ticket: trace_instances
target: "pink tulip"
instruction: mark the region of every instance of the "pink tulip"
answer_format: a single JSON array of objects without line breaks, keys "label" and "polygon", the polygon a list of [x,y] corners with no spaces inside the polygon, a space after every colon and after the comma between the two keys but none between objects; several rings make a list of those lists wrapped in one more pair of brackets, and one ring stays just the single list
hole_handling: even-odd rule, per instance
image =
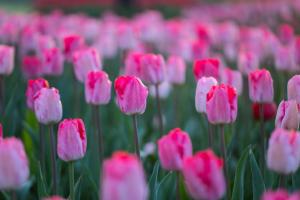
[{"label": "pink tulip", "polygon": [[161,164],[164,169],[169,170],[181,170],[183,165],[183,161],[186,157],[191,156],[192,156],[192,144],[189,136],[187,132],[182,131],[180,128],[176,128],[172,130],[169,133],[158,140],[158,153]]},{"label": "pink tulip", "polygon": [[[207,57],[209,54],[209,46],[208,42],[204,40],[198,39],[199,40],[194,40],[190,42],[190,56],[191,61],[199,59],[203,59]],[[185,40],[184,42],[186,42]]]},{"label": "pink tulip", "polygon": [[36,43],[37,43],[36,46],[36,50],[37,54],[39,54],[48,49],[54,48],[55,47],[55,43],[54,39],[50,36],[46,35],[38,35]]},{"label": "pink tulip", "polygon": [[111,95],[111,82],[109,79],[108,74],[103,71],[90,71],[87,76],[85,83],[85,98],[87,103],[95,105],[101,105],[106,104],[110,101]]},{"label": "pink tulip", "polygon": [[237,116],[237,95],[236,91],[233,87],[226,85],[222,84],[218,86],[212,86],[211,90],[207,93],[206,106],[206,111],[209,122],[213,124],[218,124],[231,123],[235,121]]},{"label": "pink tulip", "polygon": [[269,169],[281,174],[285,174],[286,175],[295,172],[299,168],[300,160],[300,137],[299,132],[292,131],[288,131],[280,128],[277,128],[272,134],[269,141],[269,145],[267,153],[267,165]]},{"label": "pink tulip", "polygon": [[161,55],[149,54],[144,54],[140,59],[142,70],[141,78],[146,82],[150,84],[159,84],[164,81],[165,77],[165,65],[163,57]]},{"label": "pink tulip", "polygon": [[136,114],[140,114],[144,113],[146,106],[148,93],[148,89],[147,88],[142,82],[139,78],[132,76],[120,76],[115,80],[115,84],[114,87],[116,92],[117,104],[122,112],[128,115]]},{"label": "pink tulip", "polygon": [[248,75],[249,87],[249,93],[250,99],[254,102],[261,103],[272,102],[273,100],[274,93],[273,84],[273,80],[269,71],[265,69],[260,69],[262,70],[257,70],[253,71]]},{"label": "pink tulip", "polygon": [[258,69],[259,67],[259,59],[256,53],[255,53],[251,51],[245,51],[247,52],[241,51],[238,56],[238,68],[243,74],[247,75],[251,72]]},{"label": "pink tulip", "polygon": [[294,50],[294,54],[295,60],[297,65],[300,65],[300,36],[298,36],[298,38],[297,36],[293,45]]},{"label": "pink tulip", "polygon": [[44,50],[41,56],[41,60],[43,68],[43,74],[48,75],[60,76],[63,72],[64,66],[64,59],[61,51],[57,48],[52,48]]},{"label": "pink tulip", "polygon": [[297,102],[294,100],[290,100],[284,101],[284,100],[279,104],[275,121],[275,124],[277,128],[281,128],[290,130],[297,130],[299,126],[299,121],[300,119]]},{"label": "pink tulip", "polygon": [[288,92],[287,90],[288,99],[291,100],[296,100],[299,105],[300,101],[300,75],[296,75],[294,76],[288,81],[287,88]]},{"label": "pink tulip", "polygon": [[185,81],[186,67],[184,60],[180,57],[176,56],[170,56],[168,59],[166,66],[167,76],[167,78],[170,83],[179,85],[184,84]]},{"label": "pink tulip", "polygon": [[293,49],[289,46],[279,46],[275,51],[275,56],[274,54],[275,60],[275,66],[277,70],[282,71],[289,71],[293,72],[298,70],[297,68],[295,55],[294,53],[294,49]]},{"label": "pink tulip", "polygon": [[26,93],[26,100],[28,108],[32,109],[33,111],[34,105],[34,97],[37,92],[42,88],[49,88],[49,84],[48,81],[42,78],[37,78],[39,79],[28,80],[27,88]]},{"label": "pink tulip", "polygon": [[289,195],[284,189],[279,189],[275,191],[268,191],[264,192],[264,194],[262,196],[261,200],[290,200]]},{"label": "pink tulip", "polygon": [[203,77],[210,77],[210,76],[218,80],[219,76],[219,67],[220,63],[218,59],[214,59],[210,58],[211,59],[197,60],[195,61],[193,69],[193,72],[196,80],[198,80]]},{"label": "pink tulip", "polygon": [[148,195],[148,190],[144,174],[143,168],[136,156],[129,154],[125,152],[115,152],[111,158],[104,161],[103,165],[102,174],[101,192],[102,200],[146,200]]},{"label": "pink tulip", "polygon": [[[165,99],[169,97],[170,93],[172,90],[173,89],[171,84],[169,82],[165,81],[160,84],[159,84],[158,88],[158,92],[160,99]],[[156,96],[156,87],[154,85],[150,85],[152,86],[149,86],[149,92],[151,97],[155,98]]]},{"label": "pink tulip", "polygon": [[0,143],[3,139],[3,127],[1,123],[0,124]]},{"label": "pink tulip", "polygon": [[211,200],[220,199],[224,196],[226,188],[225,179],[223,173],[223,160],[217,157],[212,151],[208,149],[208,150],[201,151],[192,156],[185,159],[183,165],[183,170],[182,170],[186,186],[189,193],[193,199],[204,199]]},{"label": "pink tulip", "polygon": [[62,117],[62,104],[60,99],[60,95],[58,90],[54,88],[41,88],[34,96],[34,108],[35,114],[39,122],[43,124],[47,124],[56,123],[60,121]]},{"label": "pink tulip", "polygon": [[73,61],[76,78],[81,82],[84,82],[86,78],[89,71],[94,70],[100,70],[102,67],[102,65],[99,53],[98,52],[95,48],[87,48],[89,49],[84,49],[76,51],[73,55]]},{"label": "pink tulip", "polygon": [[29,165],[23,144],[20,140],[14,137],[10,137],[12,138],[7,138],[2,140],[0,143],[0,189],[3,190],[19,189],[28,179],[29,175]]},{"label": "pink tulip", "polygon": [[58,155],[60,159],[67,162],[77,160],[83,158],[86,152],[87,141],[85,128],[84,123],[81,119],[65,119],[59,124],[57,142],[57,149]]},{"label": "pink tulip", "polygon": [[63,37],[63,48],[64,54],[67,60],[70,61],[72,60],[73,53],[78,50],[82,49],[84,46],[84,40],[81,36],[77,35],[73,34],[75,35],[67,35]]},{"label": "pink tulip", "polygon": [[242,93],[243,83],[242,75],[240,71],[229,69],[231,68],[224,68],[221,72],[221,82],[225,84],[230,85],[236,89],[238,95],[240,95]]},{"label": "pink tulip", "polygon": [[44,200],[67,200],[59,196],[50,196],[52,197],[48,197],[41,199]]},{"label": "pink tulip", "polygon": [[212,77],[203,77],[198,80],[197,85],[195,99],[195,105],[197,112],[202,113],[206,113],[206,102],[207,94],[210,90],[213,87],[211,86],[216,86],[218,83],[216,79]]},{"label": "pink tulip", "polygon": [[0,45],[0,75],[10,75],[12,73],[14,66],[14,58],[15,52],[13,47],[4,45]]},{"label": "pink tulip", "polygon": [[284,24],[279,27],[279,38],[282,44],[287,45],[291,43],[294,39],[294,30],[292,26],[288,24]]},{"label": "pink tulip", "polygon": [[36,56],[24,56],[22,62],[22,71],[26,79],[27,78],[36,78],[41,76],[42,74],[42,64],[40,59]]},{"label": "pink tulip", "polygon": [[141,65],[141,58],[143,54],[138,52],[131,52],[129,53],[128,53],[125,59],[125,74],[127,75],[141,77],[142,70]]},{"label": "pink tulip", "polygon": [[300,191],[296,192],[290,195],[289,199],[287,200],[299,200],[300,198],[300,192],[298,192]]}]

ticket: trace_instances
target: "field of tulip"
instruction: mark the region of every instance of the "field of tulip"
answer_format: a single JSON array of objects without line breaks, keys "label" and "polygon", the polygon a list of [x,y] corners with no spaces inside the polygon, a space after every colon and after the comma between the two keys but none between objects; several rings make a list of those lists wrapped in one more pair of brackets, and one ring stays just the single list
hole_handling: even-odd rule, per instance
[{"label": "field of tulip", "polygon": [[300,37],[298,25],[300,21],[300,0],[276,2],[205,5],[182,10],[181,16],[166,19],[161,12],[151,10],[139,13],[128,19],[106,11],[99,17],[90,17],[82,13],[64,14],[58,10],[47,14],[35,12],[17,13],[0,10],[0,195],[0,199],[25,200],[37,199],[50,200],[70,199],[135,200],[191,199],[212,200],[223,199],[230,200],[300,200],[300,135],[298,131],[300,119]]}]

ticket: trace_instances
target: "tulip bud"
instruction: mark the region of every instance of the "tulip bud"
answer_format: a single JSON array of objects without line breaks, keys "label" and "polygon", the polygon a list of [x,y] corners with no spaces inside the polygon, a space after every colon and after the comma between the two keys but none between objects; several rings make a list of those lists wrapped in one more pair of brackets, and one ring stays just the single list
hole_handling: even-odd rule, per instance
[{"label": "tulip bud", "polygon": [[186,67],[184,60],[180,57],[174,56],[170,56],[167,62],[166,67],[167,71],[168,81],[173,84],[177,84],[179,85],[184,84],[185,81]]},{"label": "tulip bud", "polygon": [[224,196],[226,188],[224,175],[223,174],[223,160],[217,157],[212,151],[208,149],[208,150],[201,151],[192,156],[185,159],[183,165],[183,170],[182,170],[186,186],[189,193],[193,199],[210,199],[208,200],[220,199]]},{"label": "tulip bud", "polygon": [[294,30],[292,26],[288,24],[284,24],[279,27],[279,38],[282,44],[287,45],[291,43],[294,39]]},{"label": "tulip bud", "polygon": [[206,100],[207,94],[210,90],[212,86],[216,86],[218,84],[216,79],[212,77],[203,77],[199,79],[197,83],[195,99],[195,104],[197,112],[202,113],[206,113]]},{"label": "tulip bud", "polygon": [[47,124],[56,123],[60,121],[62,117],[62,104],[60,99],[60,95],[58,90],[54,88],[41,88],[34,96],[34,108],[35,114],[39,122],[43,124]]},{"label": "tulip bud", "polygon": [[59,196],[51,196],[53,197],[48,197],[41,199],[44,200],[67,200]]},{"label": "tulip bud", "polygon": [[86,137],[86,133],[84,123],[81,119],[65,119],[59,124],[57,142],[57,149],[58,155],[60,159],[67,162],[77,160],[83,158],[86,152],[87,141]]},{"label": "tulip bud", "polygon": [[110,101],[111,95],[111,82],[109,79],[108,74],[103,71],[90,71],[87,76],[85,83],[85,98],[87,103],[95,105],[101,105],[106,104]]},{"label": "tulip bud", "polygon": [[41,76],[42,74],[42,67],[41,60],[36,56],[24,56],[22,62],[22,71],[26,79],[27,78],[36,78]]},{"label": "tulip bud", "polygon": [[141,77],[142,73],[141,64],[141,58],[143,54],[138,52],[131,52],[129,53],[128,53],[125,59],[125,74],[127,75]]},{"label": "tulip bud", "polygon": [[37,92],[42,88],[49,88],[49,84],[48,81],[42,78],[37,78],[39,79],[29,80],[28,81],[26,93],[26,100],[28,108],[32,109],[33,111],[34,105],[34,97]]},{"label": "tulip bud", "polygon": [[64,65],[64,61],[63,56],[59,49],[57,48],[52,48],[43,51],[41,60],[43,68],[43,73],[46,75],[51,75],[58,76],[62,74],[63,73]]},{"label": "tulip bud", "polygon": [[187,132],[182,131],[180,128],[176,128],[172,130],[169,133],[158,140],[158,152],[160,161],[163,168],[167,170],[180,170],[182,169],[183,161],[186,157],[191,156],[192,156],[192,144],[189,136]]},{"label": "tulip bud", "polygon": [[214,59],[210,58],[209,59],[197,60],[195,61],[193,69],[193,72],[196,80],[198,80],[203,77],[210,77],[210,76],[218,80],[219,76],[219,67],[220,63],[218,59]]},{"label": "tulip bud", "polygon": [[250,51],[246,52],[241,51],[243,52],[239,52],[238,59],[238,68],[243,74],[247,75],[251,72],[258,69],[259,67],[259,59],[257,55],[253,52]]},{"label": "tulip bud", "polygon": [[242,75],[240,71],[229,69],[231,68],[224,68],[221,72],[221,82],[225,84],[230,85],[235,88],[236,88],[237,93],[239,96],[242,92],[243,84]]},{"label": "tulip bud", "polygon": [[291,130],[289,129],[296,130],[297,130],[299,126],[299,114],[297,102],[295,100],[291,100],[285,101],[284,100],[279,104],[275,121],[275,124],[277,128],[281,128]]},{"label": "tulip bud", "polygon": [[14,58],[15,52],[13,47],[8,46],[4,45],[0,45],[0,75],[10,75],[12,73],[14,66]]},{"label": "tulip bud", "polygon": [[144,81],[150,84],[159,84],[164,81],[165,77],[165,64],[162,55],[148,54],[144,54],[140,59],[142,71],[142,75],[141,76]]},{"label": "tulip bud", "polygon": [[116,96],[117,104],[122,112],[128,115],[136,114],[140,114],[144,113],[146,106],[148,93],[148,89],[147,88],[142,82],[139,78],[132,76],[120,76],[115,80],[115,84],[114,87],[116,92]]},{"label": "tulip bud", "polygon": [[296,75],[292,77],[288,82],[287,87],[288,99],[291,100],[296,100],[299,105],[300,101],[300,75]]},{"label": "tulip bud", "polygon": [[73,61],[75,73],[77,80],[81,82],[84,82],[87,76],[87,74],[89,71],[96,70],[101,70],[102,66],[102,65],[99,53],[98,52],[95,48],[88,48],[90,49],[85,49],[77,51],[73,54]]},{"label": "tulip bud", "polygon": [[0,143],[0,190],[15,190],[20,188],[28,180],[29,174],[29,169],[27,157],[24,148],[23,143],[18,139],[14,137],[10,137],[12,138],[7,138],[2,140]]},{"label": "tulip bud", "polygon": [[256,70],[252,72],[248,75],[249,87],[249,93],[250,99],[254,102],[261,103],[272,102],[273,100],[274,93],[273,84],[273,80],[269,71],[265,69],[260,69],[262,70]]},{"label": "tulip bud", "polygon": [[275,51],[275,56],[274,54],[275,60],[275,66],[277,70],[282,71],[290,71],[292,72],[297,71],[296,58],[295,59],[294,49],[293,49],[289,46],[279,46]]},{"label": "tulip bud", "polygon": [[[272,102],[273,103],[263,103],[263,117],[264,121],[267,121],[272,119],[276,116],[276,112],[277,108],[276,103]],[[260,120],[260,103],[254,103],[252,104],[252,108],[253,118],[256,120]]]},{"label": "tulip bud", "polygon": [[102,200],[146,200],[148,195],[148,190],[144,174],[143,168],[136,156],[123,152],[115,152],[111,158],[104,161],[103,165],[102,174],[101,192]]},{"label": "tulip bud", "polygon": [[235,121],[237,116],[237,94],[235,88],[232,87],[227,85],[222,84],[218,86],[212,86],[211,90],[207,93],[206,106],[206,111],[209,122],[213,124],[218,124],[231,123]]},{"label": "tulip bud", "polygon": [[264,194],[262,196],[261,200],[290,200],[289,195],[286,191],[282,189],[279,189],[275,191],[268,191],[264,192]]},{"label": "tulip bud", "polygon": [[84,40],[81,36],[77,35],[73,34],[75,35],[68,35],[63,38],[63,48],[64,54],[67,60],[70,61],[72,60],[72,56],[74,52],[78,50],[83,48],[84,46]]},{"label": "tulip bud", "polygon": [[277,128],[272,134],[269,141],[269,145],[267,153],[267,165],[269,169],[281,174],[285,174],[286,175],[295,172],[299,168],[300,156],[300,137],[299,132],[292,131],[288,131],[280,128]]}]

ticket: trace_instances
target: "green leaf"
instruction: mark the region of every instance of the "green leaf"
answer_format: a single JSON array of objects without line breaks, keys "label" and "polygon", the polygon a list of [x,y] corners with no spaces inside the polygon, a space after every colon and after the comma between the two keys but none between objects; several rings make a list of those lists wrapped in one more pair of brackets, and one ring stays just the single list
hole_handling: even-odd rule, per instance
[{"label": "green leaf", "polygon": [[38,194],[40,199],[45,196],[48,196],[46,186],[46,182],[43,175],[40,162],[38,162],[38,171],[39,169],[37,182],[38,190]]},{"label": "green leaf", "polygon": [[168,172],[167,175],[165,175],[161,181],[160,180],[159,184],[156,185],[158,186],[156,186],[154,191],[155,195],[154,199],[157,200],[158,199],[158,195],[160,188],[165,181],[170,177],[172,176],[169,176],[173,173],[172,172]]},{"label": "green leaf", "polygon": [[249,154],[250,158],[250,164],[252,176],[252,184],[253,200],[259,199],[265,190],[265,184],[263,179],[259,168],[254,155],[251,149],[250,150]]},{"label": "green leaf", "polygon": [[75,193],[75,197],[77,196],[81,196],[80,195],[79,193],[80,189],[79,187],[81,182],[82,176],[83,175],[81,175],[76,182],[74,187]]},{"label": "green leaf", "polygon": [[5,200],[10,200],[10,198],[9,194],[6,193],[8,192],[1,191],[2,195],[4,196]]},{"label": "green leaf", "polygon": [[239,200],[244,199],[244,180],[245,170],[249,153],[250,148],[251,150],[251,145],[249,145],[243,152],[241,157],[239,161],[238,162],[237,168],[236,170],[234,183],[232,196],[231,200]]},{"label": "green leaf", "polygon": [[[154,191],[158,184],[158,175],[160,166],[159,161],[156,161],[156,162],[153,169],[152,173],[149,179],[148,185],[149,185],[151,191]],[[153,200],[153,196],[151,195],[156,195],[152,193],[149,195],[152,196],[151,200],[152,198]]]}]

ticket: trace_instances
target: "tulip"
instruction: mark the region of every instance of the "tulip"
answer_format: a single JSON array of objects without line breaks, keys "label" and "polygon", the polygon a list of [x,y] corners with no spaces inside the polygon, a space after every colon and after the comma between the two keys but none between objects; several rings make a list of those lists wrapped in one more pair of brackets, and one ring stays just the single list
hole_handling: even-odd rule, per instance
[{"label": "tulip", "polygon": [[14,137],[3,139],[0,143],[0,190],[7,190],[5,189],[13,190],[17,190],[25,184],[28,179],[29,175],[29,165],[28,161],[22,141]]},{"label": "tulip", "polygon": [[294,100],[283,101],[279,104],[276,117],[275,122],[276,127],[279,128],[297,130],[299,126],[299,114],[297,102]]},{"label": "tulip", "polygon": [[276,49],[275,53],[274,58],[275,56],[275,66],[278,71],[289,71],[293,72],[297,71],[297,67],[296,60],[295,56],[294,51],[290,46],[280,46]]},{"label": "tulip", "polygon": [[39,79],[34,79],[28,80],[27,88],[26,93],[26,100],[28,108],[30,108],[32,111],[34,108],[34,97],[35,95],[40,89],[45,88],[49,88],[49,84],[48,81],[42,78],[37,78]]},{"label": "tulip", "polygon": [[279,38],[282,44],[287,45],[291,43],[292,41],[293,43],[294,37],[294,30],[292,26],[288,24],[284,24],[279,27]]},{"label": "tulip", "polygon": [[300,137],[299,132],[285,130],[280,128],[276,128],[273,132],[269,141],[269,145],[267,153],[267,165],[269,169],[281,174],[287,175],[296,172],[299,167],[300,161]]},{"label": "tulip", "polygon": [[41,76],[43,72],[41,60],[36,56],[24,56],[22,62],[22,70],[23,74],[27,79],[32,78],[36,78]]},{"label": "tulip", "polygon": [[83,48],[84,46],[84,39],[80,36],[75,34],[71,34],[63,37],[63,51],[66,58],[69,63],[72,59],[73,53],[78,50]]},{"label": "tulip", "polygon": [[67,200],[59,196],[50,196],[52,197],[48,197],[41,199],[44,200]]},{"label": "tulip", "polygon": [[161,83],[165,78],[165,65],[163,57],[161,55],[149,54],[143,54],[140,59],[141,69],[141,77],[145,82],[150,84],[157,85]]},{"label": "tulip", "polygon": [[220,199],[224,196],[226,188],[225,180],[222,169],[223,165],[223,160],[217,157],[212,151],[208,149],[208,150],[201,151],[197,153],[193,156],[189,157],[184,160],[183,167],[182,171],[187,189],[190,195],[194,199],[204,199],[211,200]]},{"label": "tulip", "polygon": [[193,72],[196,80],[198,80],[203,77],[210,77],[210,76],[218,80],[219,76],[219,67],[220,63],[218,59],[208,58],[210,59],[196,60],[194,63]]},{"label": "tulip", "polygon": [[[276,112],[277,108],[276,103],[272,102],[274,103],[264,103],[262,104],[263,108],[263,120],[266,121],[273,119],[276,115]],[[260,120],[260,104],[258,103],[253,103],[252,105],[252,109],[253,117],[255,120]]]},{"label": "tulip", "polygon": [[126,57],[125,60],[125,74],[127,75],[141,77],[142,75],[141,60],[141,56],[142,58],[143,54],[138,52],[129,52]]},{"label": "tulip", "polygon": [[111,158],[104,161],[102,172],[101,189],[101,199],[104,200],[146,200],[148,195],[148,190],[144,174],[143,168],[141,164],[137,158],[133,155],[129,154],[125,152],[115,152]]},{"label": "tulip", "polygon": [[293,45],[294,55],[295,61],[296,59],[296,64],[299,65],[300,63],[300,38],[299,36],[297,37],[296,38]]},{"label": "tulip", "polygon": [[253,52],[250,51],[244,52],[243,51],[239,53],[238,58],[238,69],[245,75],[247,75],[253,71],[257,70],[259,67],[259,59],[257,55]]},{"label": "tulip", "polygon": [[188,134],[180,129],[181,128],[176,128],[172,130],[168,133],[169,134],[162,137],[158,140],[158,152],[160,161],[163,168],[167,170],[180,170],[182,169],[183,161],[186,157],[191,156],[192,156],[192,144]]},{"label": "tulip", "polygon": [[[167,81],[165,81],[161,83],[158,88],[159,95],[160,99],[167,99],[169,97],[170,93],[171,92],[173,88],[171,84]],[[156,90],[155,86],[151,85],[150,87],[149,85],[149,92],[151,97],[155,98],[156,96]]]},{"label": "tulip", "polygon": [[184,60],[180,57],[174,56],[170,56],[167,61],[166,67],[167,75],[168,75],[167,78],[171,84],[180,85],[184,84],[185,80],[186,66]]},{"label": "tulip", "polygon": [[139,114],[143,114],[145,110],[147,101],[148,91],[147,87],[142,83],[140,79],[134,76],[119,76],[115,81],[115,86],[114,86],[116,93],[116,98],[117,104],[121,111],[127,115],[132,115],[133,121],[134,131],[135,151],[138,157],[140,158],[138,139],[137,128],[137,119],[136,115]]},{"label": "tulip", "polygon": [[88,48],[90,49],[85,49],[76,51],[73,55],[73,61],[75,73],[77,80],[81,82],[84,82],[86,78],[89,71],[94,70],[100,70],[102,67],[102,65],[99,53],[95,48]]},{"label": "tulip", "polygon": [[231,68],[224,68],[221,72],[221,83],[223,83],[229,85],[230,85],[236,89],[238,95],[240,95],[242,93],[243,83],[242,75],[240,71],[229,69]]},{"label": "tulip", "polygon": [[288,89],[287,94],[288,92],[288,99],[291,100],[296,100],[299,105],[300,101],[300,75],[296,75],[292,77],[288,82],[287,89]]},{"label": "tulip", "polygon": [[262,196],[261,200],[292,200],[289,198],[289,194],[286,191],[282,189],[278,189],[277,191],[268,191],[264,192],[264,194]]},{"label": "tulip", "polygon": [[44,50],[41,57],[42,66],[43,70],[43,74],[48,75],[58,76],[62,74],[63,72],[64,67],[63,63],[64,61],[63,56],[61,52],[58,48],[49,48],[51,49]]},{"label": "tulip", "polygon": [[0,143],[3,139],[3,127],[1,123],[0,124]]},{"label": "tulip", "polygon": [[4,45],[0,45],[0,75],[9,75],[13,72],[14,64],[14,57],[15,51],[13,47]]}]

